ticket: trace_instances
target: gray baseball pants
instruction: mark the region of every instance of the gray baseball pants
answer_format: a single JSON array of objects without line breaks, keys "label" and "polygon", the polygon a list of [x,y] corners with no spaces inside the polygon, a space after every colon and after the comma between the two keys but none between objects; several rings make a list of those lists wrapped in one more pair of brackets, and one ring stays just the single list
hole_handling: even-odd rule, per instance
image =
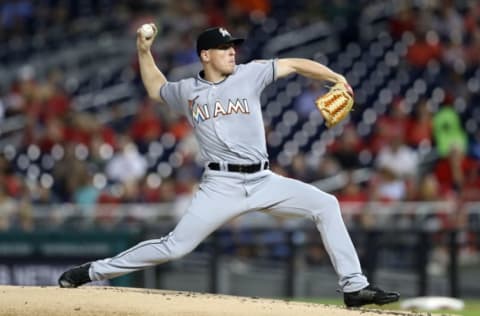
[{"label": "gray baseball pants", "polygon": [[335,197],[303,182],[278,175],[269,170],[265,170],[250,174],[222,171],[215,171],[206,169],[198,190],[194,195],[189,207],[172,232],[162,238],[144,241],[114,257],[92,262],[89,273],[92,280],[100,280],[109,279],[182,257],[190,252],[211,233],[228,221],[240,215],[253,211],[261,211],[280,216],[298,216],[312,219],[315,223],[339,279],[339,285],[344,292],[353,292],[366,287],[369,283],[362,273],[359,260],[342,218],[338,201]]}]

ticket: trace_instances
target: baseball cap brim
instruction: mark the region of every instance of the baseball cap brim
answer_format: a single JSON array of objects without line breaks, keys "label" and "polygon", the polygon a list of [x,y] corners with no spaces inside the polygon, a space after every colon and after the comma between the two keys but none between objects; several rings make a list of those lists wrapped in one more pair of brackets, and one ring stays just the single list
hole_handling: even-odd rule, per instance
[{"label": "baseball cap brim", "polygon": [[232,40],[226,43],[233,43],[235,45],[239,45],[241,44],[246,40],[242,38],[232,38]]}]

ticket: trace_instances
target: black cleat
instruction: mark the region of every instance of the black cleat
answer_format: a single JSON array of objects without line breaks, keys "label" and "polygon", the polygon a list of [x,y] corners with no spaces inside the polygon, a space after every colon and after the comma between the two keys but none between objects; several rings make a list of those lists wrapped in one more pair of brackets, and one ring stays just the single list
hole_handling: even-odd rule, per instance
[{"label": "black cleat", "polygon": [[355,292],[348,293],[344,293],[344,302],[347,307],[360,307],[369,304],[373,304],[382,305],[398,301],[400,297],[400,294],[396,292],[386,292],[379,288],[371,285],[370,285],[365,288]]},{"label": "black cleat", "polygon": [[92,281],[89,276],[90,263],[86,263],[79,266],[74,267],[66,271],[62,274],[58,280],[59,286],[63,288],[75,288],[84,284]]}]

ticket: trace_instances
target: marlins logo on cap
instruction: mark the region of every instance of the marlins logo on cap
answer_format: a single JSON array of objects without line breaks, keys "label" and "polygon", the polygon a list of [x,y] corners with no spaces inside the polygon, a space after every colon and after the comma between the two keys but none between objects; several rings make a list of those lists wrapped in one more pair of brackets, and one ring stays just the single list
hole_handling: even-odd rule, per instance
[{"label": "marlins logo on cap", "polygon": [[223,37],[231,37],[231,35],[227,30],[223,28],[220,28],[218,29],[220,33],[221,33]]}]

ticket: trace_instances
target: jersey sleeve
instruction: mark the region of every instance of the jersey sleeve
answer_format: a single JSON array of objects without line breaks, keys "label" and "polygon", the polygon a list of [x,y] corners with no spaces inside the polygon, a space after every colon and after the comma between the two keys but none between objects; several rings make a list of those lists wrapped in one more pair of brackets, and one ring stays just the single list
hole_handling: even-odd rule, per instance
[{"label": "jersey sleeve", "polygon": [[252,72],[252,78],[256,78],[252,82],[256,82],[260,91],[262,91],[266,86],[270,84],[276,80],[276,75],[277,59],[272,59],[268,60],[254,60],[248,64],[249,71]]},{"label": "jersey sleeve", "polygon": [[182,95],[182,81],[176,82],[166,82],[160,89],[159,93],[164,103],[165,103],[174,111],[179,113],[183,113],[184,109],[183,110],[184,104],[184,99]]}]

